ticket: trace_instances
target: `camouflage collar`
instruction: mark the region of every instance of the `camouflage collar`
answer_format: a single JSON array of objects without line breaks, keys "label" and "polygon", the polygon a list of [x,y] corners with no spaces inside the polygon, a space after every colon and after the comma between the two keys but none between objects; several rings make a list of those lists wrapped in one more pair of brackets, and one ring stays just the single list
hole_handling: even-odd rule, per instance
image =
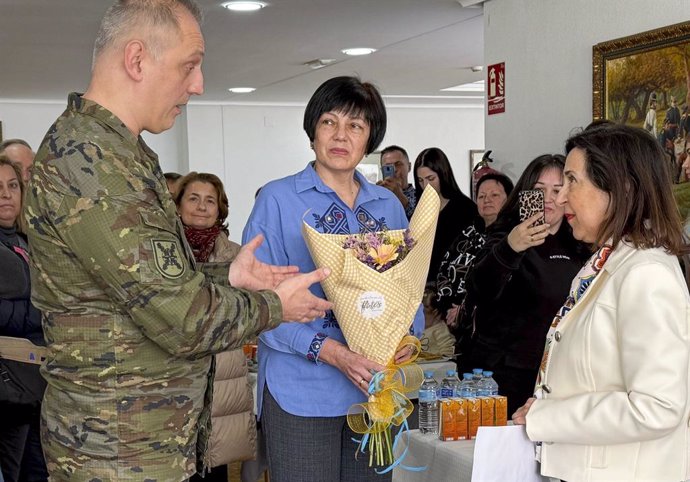
[{"label": "camouflage collar", "polygon": [[127,141],[133,145],[137,145],[141,139],[136,137],[117,116],[96,102],[83,98],[83,94],[74,92],[69,94],[68,99],[68,104],[69,108],[82,114],[96,118],[100,122],[106,125],[115,131]]}]

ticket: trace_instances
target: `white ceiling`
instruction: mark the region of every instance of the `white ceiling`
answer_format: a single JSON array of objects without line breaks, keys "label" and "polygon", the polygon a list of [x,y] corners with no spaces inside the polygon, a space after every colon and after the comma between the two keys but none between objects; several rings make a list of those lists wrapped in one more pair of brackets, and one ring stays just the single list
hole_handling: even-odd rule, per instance
[{"label": "white ceiling", "polygon": [[[437,104],[452,105],[482,103],[481,97],[469,100],[456,97],[479,95],[475,93],[439,92],[443,88],[483,79],[483,74],[471,72],[468,67],[483,64],[483,16],[481,8],[464,8],[455,0],[269,0],[270,4],[261,11],[249,13],[232,13],[220,7],[221,0],[199,0],[206,17],[202,28],[206,41],[206,57],[204,62],[205,94],[193,101],[219,103],[305,103],[320,83],[333,76],[355,74],[378,85],[384,95],[417,96],[412,98],[387,98],[387,104]],[[88,82],[92,46],[101,17],[111,2],[104,0],[0,0],[0,99],[65,100],[67,92],[84,90]],[[339,51],[344,48],[362,46],[377,48],[378,52],[364,57],[348,57]],[[303,63],[318,58],[335,58],[337,63],[318,70],[312,70]],[[234,86],[252,86],[258,89],[250,94],[232,94],[226,89]]]}]

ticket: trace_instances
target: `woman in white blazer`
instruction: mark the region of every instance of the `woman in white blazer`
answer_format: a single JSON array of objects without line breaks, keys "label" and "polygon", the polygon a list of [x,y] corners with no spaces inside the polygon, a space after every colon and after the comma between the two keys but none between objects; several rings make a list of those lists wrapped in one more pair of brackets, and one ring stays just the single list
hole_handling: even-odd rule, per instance
[{"label": "woman in white blazer", "polygon": [[676,257],[688,249],[683,245],[681,221],[672,194],[668,170],[659,144],[644,130],[620,125],[601,125],[576,134],[567,141],[563,188],[556,201],[565,204],[565,214],[576,238],[592,244],[596,252],[574,279],[569,297],[550,328],[535,395],[512,416],[515,424],[525,424],[528,437],[537,443],[542,475],[568,481],[682,481],[690,478],[689,326],[690,297]]}]

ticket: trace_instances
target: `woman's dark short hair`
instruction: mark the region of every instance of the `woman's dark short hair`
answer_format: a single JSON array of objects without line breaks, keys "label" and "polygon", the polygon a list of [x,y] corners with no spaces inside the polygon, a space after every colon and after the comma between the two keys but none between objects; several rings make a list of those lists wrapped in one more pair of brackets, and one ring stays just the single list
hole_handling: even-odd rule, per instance
[{"label": "woman's dark short hair", "polygon": [[385,135],[387,123],[387,114],[381,95],[373,84],[366,82],[362,82],[359,78],[350,76],[340,76],[328,80],[319,86],[314,93],[306,106],[303,123],[303,127],[311,142],[314,142],[316,129],[319,118],[325,113],[332,112],[338,112],[343,114],[360,116],[365,119],[369,126],[370,131],[365,154],[370,154],[379,146]]},{"label": "woman's dark short hair", "polygon": [[611,238],[615,247],[624,238],[638,248],[651,248],[662,247],[672,254],[683,254],[686,250],[682,238],[682,221],[672,191],[669,167],[660,144],[647,132],[642,129],[614,123],[583,131],[566,140],[566,153],[577,148],[584,152],[586,174],[597,188],[610,195],[610,204],[608,212],[601,226],[595,244],[599,246]]},{"label": "woman's dark short hair", "polygon": [[177,189],[174,200],[177,207],[179,208],[186,189],[191,183],[197,181],[212,184],[216,191],[218,199],[218,208],[219,208],[217,224],[227,231],[227,225],[226,221],[229,211],[229,205],[228,198],[221,180],[216,175],[209,173],[200,173],[193,171],[177,180]]},{"label": "woman's dark short hair", "polygon": [[519,191],[533,189],[542,173],[550,169],[556,169],[562,173],[565,163],[565,156],[558,154],[545,154],[537,157],[529,163],[516,183],[512,192],[508,197],[503,207],[499,213],[495,228],[506,226],[514,226],[519,220]]},{"label": "woman's dark short hair", "polygon": [[446,154],[440,149],[436,147],[423,149],[417,157],[414,163],[413,172],[416,195],[417,199],[421,199],[422,191],[421,186],[418,180],[417,170],[422,167],[426,167],[435,172],[438,177],[440,182],[441,196],[447,199],[452,199],[465,196],[460,189],[456,182],[452,168]]},{"label": "woman's dark short hair", "polygon": [[499,173],[488,173],[481,177],[477,183],[476,188],[477,194],[480,186],[486,181],[493,180],[501,184],[504,189],[506,196],[509,196],[513,190],[514,186],[512,181],[505,174]]}]

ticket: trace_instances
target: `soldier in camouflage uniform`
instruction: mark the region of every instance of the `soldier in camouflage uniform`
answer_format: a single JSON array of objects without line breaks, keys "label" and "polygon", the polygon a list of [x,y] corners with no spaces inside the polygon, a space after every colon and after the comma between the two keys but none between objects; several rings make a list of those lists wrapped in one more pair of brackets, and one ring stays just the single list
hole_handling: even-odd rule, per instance
[{"label": "soldier in camouflage uniform", "polygon": [[43,326],[50,353],[43,371],[48,383],[42,414],[42,442],[52,480],[118,480],[183,481],[203,467],[206,444],[210,430],[210,402],[213,372],[211,354],[240,346],[247,339],[278,325],[284,319],[306,321],[322,315],[331,304],[310,294],[308,287],[326,277],[326,270],[294,276],[294,269],[273,267],[258,262],[252,253],[262,240],[256,239],[242,250],[233,264],[216,265],[206,275],[195,266],[156,156],[138,135],[144,130],[158,132],[170,128],[189,96],[203,92],[203,80],[200,69],[203,47],[197,6],[189,0],[121,0],[106,13],[97,42],[92,80],[85,95],[70,94],[68,107],[47,133],[37,156],[25,213],[32,252],[33,299],[44,314]]}]

